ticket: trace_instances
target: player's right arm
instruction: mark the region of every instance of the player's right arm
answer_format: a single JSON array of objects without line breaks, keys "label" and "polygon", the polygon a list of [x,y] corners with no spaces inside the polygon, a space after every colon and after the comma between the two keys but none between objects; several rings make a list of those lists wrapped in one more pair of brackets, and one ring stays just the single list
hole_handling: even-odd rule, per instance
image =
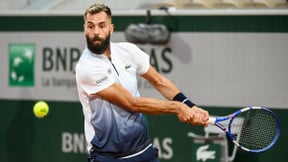
[{"label": "player's right arm", "polygon": [[148,114],[176,114],[179,120],[183,122],[190,123],[194,125],[204,125],[207,124],[203,122],[201,118],[197,115],[197,109],[192,109],[188,107],[188,106],[180,102],[174,101],[169,101],[146,97],[136,97],[134,96],[128,91],[120,85],[117,83],[115,83],[101,91],[97,92],[97,96],[102,98],[127,110],[133,112],[138,112]]}]

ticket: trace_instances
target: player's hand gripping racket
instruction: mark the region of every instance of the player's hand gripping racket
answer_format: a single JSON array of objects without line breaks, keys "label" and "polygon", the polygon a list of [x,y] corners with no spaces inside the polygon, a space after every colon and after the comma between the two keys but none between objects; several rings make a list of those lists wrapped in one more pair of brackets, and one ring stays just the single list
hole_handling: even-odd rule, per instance
[{"label": "player's hand gripping racket", "polygon": [[[279,137],[280,133],[280,122],[276,115],[270,110],[266,108],[262,107],[255,107],[247,107],[239,110],[232,114],[226,116],[214,118],[210,116],[209,123],[214,124],[225,132],[235,145],[244,150],[250,152],[254,152],[256,153],[263,152],[271,148],[275,144]],[[221,122],[226,121],[224,120],[229,120],[228,128],[225,128]],[[239,132],[236,135],[235,132]]]}]

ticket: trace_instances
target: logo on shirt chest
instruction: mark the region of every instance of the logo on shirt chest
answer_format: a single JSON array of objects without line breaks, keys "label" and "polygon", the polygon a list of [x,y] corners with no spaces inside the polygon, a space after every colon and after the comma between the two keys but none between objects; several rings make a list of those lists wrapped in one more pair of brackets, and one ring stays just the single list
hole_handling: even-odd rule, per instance
[{"label": "logo on shirt chest", "polygon": [[129,65],[125,65],[125,69],[129,69],[131,67],[130,63]]}]

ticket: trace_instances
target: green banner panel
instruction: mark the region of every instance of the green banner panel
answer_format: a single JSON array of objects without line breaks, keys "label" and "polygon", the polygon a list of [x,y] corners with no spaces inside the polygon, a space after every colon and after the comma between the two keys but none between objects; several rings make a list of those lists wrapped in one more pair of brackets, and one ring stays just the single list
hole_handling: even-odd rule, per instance
[{"label": "green banner panel", "polygon": [[[288,15],[236,15],[232,16],[226,15],[201,15],[203,16],[196,15],[188,16],[182,15],[184,16],[152,16],[151,23],[158,23],[167,25],[170,31],[175,32],[246,32],[275,32],[277,33],[288,32]],[[0,16],[0,31],[83,31],[83,18],[81,15],[77,16]],[[132,23],[146,23],[146,16],[119,16],[115,15],[113,18],[113,22],[115,25],[115,31],[125,31],[128,25]]]}]

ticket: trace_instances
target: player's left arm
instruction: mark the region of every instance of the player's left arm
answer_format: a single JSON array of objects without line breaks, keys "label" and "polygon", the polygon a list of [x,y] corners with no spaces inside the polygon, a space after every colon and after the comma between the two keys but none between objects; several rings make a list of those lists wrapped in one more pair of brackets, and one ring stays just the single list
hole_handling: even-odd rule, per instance
[{"label": "player's left arm", "polygon": [[199,117],[206,120],[207,122],[206,126],[208,125],[209,113],[205,110],[202,109],[197,106],[187,98],[186,97],[173,82],[168,79],[160,74],[151,66],[150,66],[147,72],[140,76],[142,76],[143,77],[153,85],[166,99],[170,100],[179,101],[184,103],[190,107],[193,107],[194,111],[197,114],[196,117]]},{"label": "player's left arm", "polygon": [[160,74],[151,66],[150,66],[147,72],[141,75],[144,78],[156,88],[166,99],[171,100],[175,97],[176,94],[180,93],[180,91],[174,83],[166,78]]},{"label": "player's left arm", "polygon": [[166,99],[171,100],[182,102],[189,106],[190,107],[196,108],[197,106],[183,94],[175,84],[171,81],[162,75],[160,74],[150,65],[150,66],[147,72],[142,75],[142,77],[143,77],[153,85]]}]

